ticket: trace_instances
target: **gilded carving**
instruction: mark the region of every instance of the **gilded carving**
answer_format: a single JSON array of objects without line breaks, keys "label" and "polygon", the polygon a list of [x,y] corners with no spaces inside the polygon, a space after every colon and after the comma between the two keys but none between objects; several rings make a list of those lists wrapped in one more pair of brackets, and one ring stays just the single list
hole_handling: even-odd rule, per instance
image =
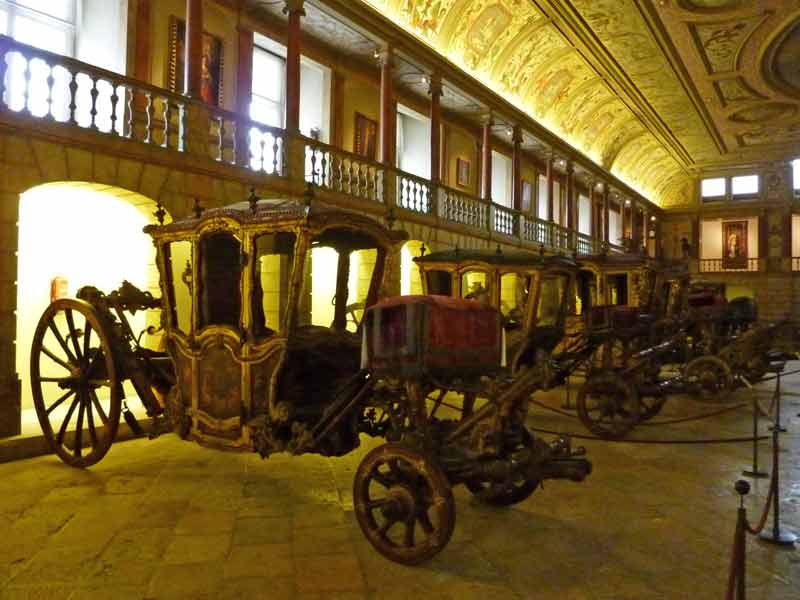
[{"label": "gilded carving", "polygon": [[800,137],[800,124],[796,123],[792,123],[784,126],[767,126],[745,131],[737,135],[740,145],[745,146],[751,146],[760,144],[790,142],[795,141]]},{"label": "gilded carving", "polygon": [[767,81],[776,88],[784,93],[800,98],[800,53],[800,19],[796,21],[777,35],[771,44],[766,56],[765,73]]},{"label": "gilded carving", "polygon": [[724,106],[735,102],[765,98],[753,90],[739,77],[718,80],[713,83]]},{"label": "gilded carving", "polygon": [[754,30],[758,23],[751,20],[740,20],[735,22],[723,23],[697,24],[692,27],[701,54],[704,58],[710,73],[718,73],[732,71],[736,69],[736,58],[740,49],[748,36]]}]

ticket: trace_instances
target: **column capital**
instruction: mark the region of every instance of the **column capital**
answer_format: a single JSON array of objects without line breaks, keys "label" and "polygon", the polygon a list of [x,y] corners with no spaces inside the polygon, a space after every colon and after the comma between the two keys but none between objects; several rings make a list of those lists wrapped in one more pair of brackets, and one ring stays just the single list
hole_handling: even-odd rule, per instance
[{"label": "column capital", "polygon": [[512,141],[516,144],[520,144],[524,141],[523,138],[523,133],[521,125],[514,125],[512,129]]},{"label": "column capital", "polygon": [[437,73],[432,73],[428,78],[428,94],[433,97],[441,97],[443,94],[443,88],[441,75]]},{"label": "column capital", "polygon": [[376,49],[374,55],[377,60],[378,64],[381,68],[390,67],[394,67],[394,52],[392,47],[387,45],[383,47]]},{"label": "column capital", "polygon": [[566,163],[565,167],[567,176],[568,175],[570,175],[574,174],[574,164],[570,159],[566,159]]},{"label": "column capital", "polygon": [[483,127],[490,127],[495,125],[493,112],[490,110],[487,111],[480,115],[480,122]]},{"label": "column capital", "polygon": [[284,4],[283,13],[291,15],[292,14],[298,14],[302,16],[306,15],[304,8],[305,0],[284,0]]}]

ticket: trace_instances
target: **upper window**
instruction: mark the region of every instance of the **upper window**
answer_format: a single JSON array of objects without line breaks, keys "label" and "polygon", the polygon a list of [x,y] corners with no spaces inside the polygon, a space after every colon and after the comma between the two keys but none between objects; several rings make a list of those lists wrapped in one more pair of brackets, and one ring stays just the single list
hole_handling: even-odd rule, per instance
[{"label": "upper window", "polygon": [[63,55],[72,56],[74,52],[75,29],[77,0],[0,0],[0,33],[7,35],[20,42]]},{"label": "upper window", "polygon": [[796,191],[800,191],[800,157],[792,162],[793,172],[793,189]]},{"label": "upper window", "polygon": [[252,94],[250,113],[253,120],[281,129],[284,125],[285,103],[285,78],[286,60],[281,56],[257,46],[254,48],[253,63],[253,71]]},{"label": "upper window", "polygon": [[733,177],[731,181],[732,185],[732,194],[734,197],[749,196],[756,196],[759,191],[759,179],[758,175],[748,175],[742,176]]},{"label": "upper window", "polygon": [[714,198],[723,198],[726,194],[726,178],[710,178],[708,179],[703,179],[701,185],[701,194],[703,199]]}]

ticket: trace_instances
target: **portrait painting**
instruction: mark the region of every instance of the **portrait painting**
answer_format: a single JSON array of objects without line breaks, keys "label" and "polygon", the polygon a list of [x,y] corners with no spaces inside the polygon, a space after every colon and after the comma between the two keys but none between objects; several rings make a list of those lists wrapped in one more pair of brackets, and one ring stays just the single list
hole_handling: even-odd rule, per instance
[{"label": "portrait painting", "polygon": [[748,268],[748,221],[729,221],[722,224],[722,240],[723,256],[722,258],[723,268],[738,269]]},{"label": "portrait painting", "polygon": [[[202,38],[201,80],[200,97],[206,103],[213,106],[221,106],[223,93],[222,77],[223,69],[223,44],[220,38],[204,32]],[[170,18],[169,39],[168,87],[173,92],[181,93],[184,91],[186,26],[185,21],[174,16]]]},{"label": "portrait painting", "polygon": [[457,160],[457,184],[462,187],[470,187],[470,163],[469,161],[459,157]]},{"label": "portrait painting", "polygon": [[377,122],[364,116],[362,113],[355,112],[354,153],[373,161],[376,160],[377,152],[377,141],[378,127]]}]

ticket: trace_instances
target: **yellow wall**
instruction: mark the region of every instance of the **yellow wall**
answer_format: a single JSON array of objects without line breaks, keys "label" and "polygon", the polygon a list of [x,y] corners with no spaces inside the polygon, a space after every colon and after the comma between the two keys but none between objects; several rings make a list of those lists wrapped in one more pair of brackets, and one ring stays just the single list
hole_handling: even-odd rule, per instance
[{"label": "yellow wall", "polygon": [[423,242],[415,240],[410,240],[402,247],[401,254],[401,295],[418,295],[422,294],[422,284],[419,269],[412,259],[419,256]]},{"label": "yellow wall", "polygon": [[[478,186],[479,176],[477,156],[477,139],[468,132],[456,126],[448,126],[446,132],[447,166],[447,186],[476,195],[478,194]],[[457,181],[457,158],[467,160],[470,164],[470,184],[466,187],[458,186]]]},{"label": "yellow wall", "polygon": [[[345,79],[343,92],[344,108],[342,119],[342,137],[343,149],[352,152],[354,148],[355,118],[355,113],[358,112],[375,122],[379,128],[379,115],[380,95],[378,87],[359,78],[350,76]],[[376,144],[376,153],[378,149]]]}]

